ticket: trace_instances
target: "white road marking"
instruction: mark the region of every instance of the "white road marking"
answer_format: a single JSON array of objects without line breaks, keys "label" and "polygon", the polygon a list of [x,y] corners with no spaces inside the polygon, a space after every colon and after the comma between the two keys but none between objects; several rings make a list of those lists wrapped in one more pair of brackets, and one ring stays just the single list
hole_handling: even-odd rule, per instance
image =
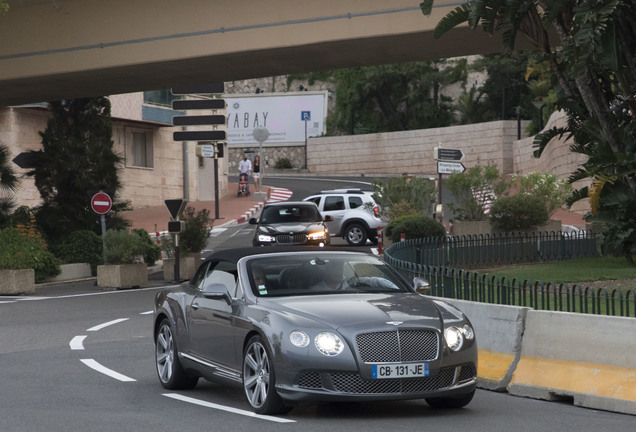
[{"label": "white road marking", "polygon": [[122,318],[101,324],[91,328],[87,329],[87,331],[98,331],[106,327],[122,322],[126,321],[130,318]]},{"label": "white road marking", "polygon": [[261,415],[248,411],[217,404],[177,394],[169,393],[165,393],[163,396],[189,403],[209,408],[220,410],[245,416],[281,423],[293,423],[297,421],[288,419],[265,415]]},{"label": "white road marking", "polygon": [[97,362],[93,359],[81,359],[79,360],[89,367],[99,372],[117,380],[124,382],[135,382],[136,380],[114,371],[105,367]]},{"label": "white road marking", "polygon": [[70,341],[69,345],[71,349],[72,350],[84,350],[83,342],[86,338],[88,336],[83,335],[81,336],[76,336]]},{"label": "white road marking", "polygon": [[154,313],[154,311],[153,310],[149,310],[151,311],[141,312],[140,315],[149,315]]}]

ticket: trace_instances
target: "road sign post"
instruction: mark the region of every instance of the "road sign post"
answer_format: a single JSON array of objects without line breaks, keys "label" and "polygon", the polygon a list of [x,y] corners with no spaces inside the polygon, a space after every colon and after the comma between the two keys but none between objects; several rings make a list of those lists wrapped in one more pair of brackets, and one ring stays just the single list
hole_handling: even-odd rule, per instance
[{"label": "road sign post", "polygon": [[[181,214],[185,208],[188,201],[184,199],[172,199],[164,201],[173,221],[174,222],[178,222]],[[175,243],[174,241],[175,249],[175,253],[174,276],[176,283],[180,283],[180,259],[179,246],[180,228],[179,232],[175,232]],[[182,226],[180,223],[179,225],[181,228]]]},{"label": "road sign post", "polygon": [[311,111],[301,111],[301,120],[303,120],[305,124],[305,153],[304,162],[305,160],[304,166],[306,170],[307,168],[307,150],[308,132],[307,127],[308,129],[308,123],[311,119]]},{"label": "road sign post", "polygon": [[110,196],[102,191],[97,192],[91,199],[91,207],[96,213],[100,215],[100,221],[102,234],[103,252],[105,252],[106,248],[105,240],[106,230],[106,226],[105,215],[112,207],[112,200]]}]

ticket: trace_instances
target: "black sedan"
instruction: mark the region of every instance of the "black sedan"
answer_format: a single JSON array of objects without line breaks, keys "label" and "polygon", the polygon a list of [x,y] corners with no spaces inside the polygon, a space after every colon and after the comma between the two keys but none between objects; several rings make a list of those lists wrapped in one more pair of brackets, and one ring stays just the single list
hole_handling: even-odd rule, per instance
[{"label": "black sedan", "polygon": [[256,225],[254,232],[253,241],[253,246],[282,245],[303,245],[324,247],[330,245],[330,234],[324,222],[334,220],[330,215],[324,220],[315,204],[310,202],[287,202],[268,203],[263,208],[259,219],[253,218],[249,219],[250,224]]},{"label": "black sedan", "polygon": [[157,294],[154,307],[155,362],[160,382],[167,389],[188,389],[194,387],[200,377],[241,385],[252,410],[261,414],[285,413],[295,405],[320,401],[368,401],[424,398],[431,407],[463,407],[472,400],[477,380],[477,348],[473,329],[465,315],[450,304],[419,294],[428,284],[416,277],[412,287],[394,270],[377,257],[364,253],[321,249],[251,248],[216,252],[207,258],[192,279],[175,290],[166,290]]}]

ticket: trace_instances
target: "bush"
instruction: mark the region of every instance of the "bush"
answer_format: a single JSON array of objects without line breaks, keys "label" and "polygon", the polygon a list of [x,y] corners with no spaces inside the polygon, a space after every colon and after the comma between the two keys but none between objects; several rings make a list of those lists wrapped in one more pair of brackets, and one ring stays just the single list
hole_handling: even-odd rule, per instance
[{"label": "bush", "polygon": [[275,163],[274,168],[277,169],[289,169],[293,168],[292,161],[288,158],[279,158]]},{"label": "bush", "polygon": [[434,182],[426,178],[416,177],[402,176],[373,181],[374,199],[379,206],[382,216],[390,220],[395,219],[401,216],[413,214],[426,215],[431,214],[432,204],[436,201],[437,195]]},{"label": "bush", "polygon": [[[185,223],[185,229],[180,235],[179,250],[180,258],[190,253],[194,253],[201,252],[206,246],[211,234],[211,230],[214,220],[210,216],[209,210],[205,209],[195,211],[193,207],[187,206],[183,213],[182,219]],[[175,258],[174,234],[162,238],[161,248],[169,258]]]},{"label": "bush", "polygon": [[432,218],[425,216],[411,215],[398,218],[390,223],[385,229],[388,238],[390,238],[394,243],[400,241],[401,234],[404,233],[406,239],[434,237],[444,237],[446,232],[442,224],[438,221]]},{"label": "bush", "polygon": [[[487,219],[483,209],[486,203],[490,198],[488,194],[494,194],[494,196],[499,196],[507,192],[510,188],[510,183],[501,179],[497,167],[492,165],[484,166],[477,165],[468,169],[463,173],[454,173],[450,175],[445,184],[454,196],[456,203],[447,203],[447,207],[453,212],[455,220],[482,220]],[[480,195],[479,199],[475,197],[475,192],[486,192]]]},{"label": "bush", "polygon": [[145,250],[145,246],[140,236],[130,233],[125,230],[116,230],[110,229],[106,232],[105,239],[104,264],[131,264],[141,261]]},{"label": "bush", "polygon": [[45,249],[45,245],[41,239],[32,238],[20,233],[18,229],[10,227],[0,231],[0,264],[0,269],[34,269],[35,273],[35,281],[39,283],[49,277],[58,276],[61,272],[58,259],[50,252]]},{"label": "bush", "polygon": [[78,230],[61,240],[53,249],[54,254],[64,263],[89,263],[91,268],[92,274],[96,276],[97,266],[103,263],[103,245],[102,238],[94,232],[89,230]]},{"label": "bush", "polygon": [[490,214],[490,221],[493,228],[504,231],[511,231],[530,228],[534,226],[541,225],[548,221],[549,217],[545,203],[541,198],[527,194],[522,193],[511,196],[499,198],[493,203]]},{"label": "bush", "polygon": [[161,248],[159,245],[155,244],[150,235],[145,229],[133,229],[133,234],[140,237],[144,245],[145,250],[143,256],[144,262],[148,265],[153,265],[160,258],[161,254]]}]

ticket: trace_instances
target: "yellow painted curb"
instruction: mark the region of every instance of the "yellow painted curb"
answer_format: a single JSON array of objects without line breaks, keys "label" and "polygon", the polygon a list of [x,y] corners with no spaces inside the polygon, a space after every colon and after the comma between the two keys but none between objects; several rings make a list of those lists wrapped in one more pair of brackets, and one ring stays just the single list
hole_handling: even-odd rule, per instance
[{"label": "yellow painted curb", "polygon": [[511,354],[503,353],[480,349],[478,349],[478,376],[479,378],[491,381],[500,381],[504,379],[515,359],[515,355]]},{"label": "yellow painted curb", "polygon": [[541,387],[549,389],[564,390],[565,392],[580,393],[631,401],[636,401],[636,369],[589,363],[531,357],[522,357],[517,365],[510,384],[517,384]]}]

